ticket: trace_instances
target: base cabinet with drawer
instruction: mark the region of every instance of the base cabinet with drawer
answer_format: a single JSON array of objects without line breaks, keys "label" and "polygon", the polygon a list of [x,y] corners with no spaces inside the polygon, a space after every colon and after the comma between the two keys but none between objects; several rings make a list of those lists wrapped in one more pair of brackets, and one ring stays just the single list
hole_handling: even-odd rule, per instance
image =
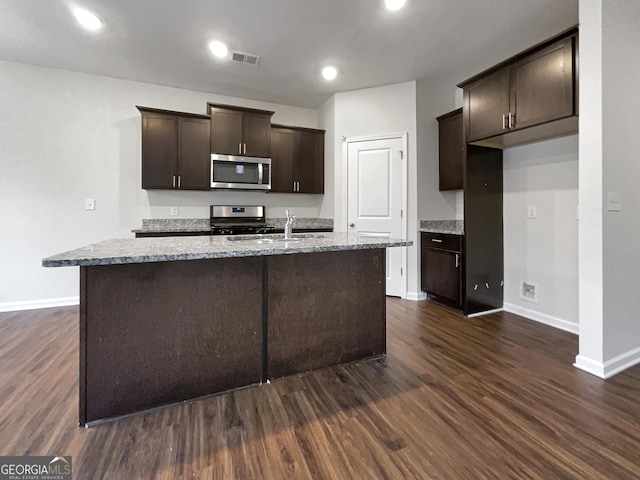
[{"label": "base cabinet with drawer", "polygon": [[457,308],[462,308],[462,283],[463,279],[462,272],[462,236],[458,235],[421,232],[421,289],[436,301]]}]

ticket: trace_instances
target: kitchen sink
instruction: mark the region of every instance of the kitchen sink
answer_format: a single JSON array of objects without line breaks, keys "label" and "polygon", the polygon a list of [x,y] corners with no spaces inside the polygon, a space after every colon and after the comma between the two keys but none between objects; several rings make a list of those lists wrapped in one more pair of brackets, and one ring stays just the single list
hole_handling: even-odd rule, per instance
[{"label": "kitchen sink", "polygon": [[251,241],[265,243],[295,242],[313,239],[325,238],[327,236],[325,235],[309,233],[307,234],[295,234],[288,239],[284,239],[284,234],[267,234],[245,235],[228,236],[226,240],[233,241]]}]

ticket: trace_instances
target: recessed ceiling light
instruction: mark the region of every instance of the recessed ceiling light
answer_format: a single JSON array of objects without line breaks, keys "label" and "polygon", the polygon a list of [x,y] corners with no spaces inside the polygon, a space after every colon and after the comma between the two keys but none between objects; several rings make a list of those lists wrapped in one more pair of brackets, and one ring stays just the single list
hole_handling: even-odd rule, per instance
[{"label": "recessed ceiling light", "polygon": [[337,77],[337,73],[338,73],[336,68],[332,66],[323,67],[322,74],[325,79],[330,81],[335,79]]},{"label": "recessed ceiling light", "polygon": [[209,48],[213,55],[219,58],[223,58],[227,57],[228,53],[228,48],[225,44],[218,40],[214,40],[209,43]]},{"label": "recessed ceiling light", "polygon": [[103,26],[103,22],[96,15],[89,11],[82,8],[74,8],[73,13],[76,19],[81,26],[86,29],[92,31],[97,31]]},{"label": "recessed ceiling light", "polygon": [[385,0],[385,4],[387,9],[394,11],[401,9],[406,3],[406,0]]}]

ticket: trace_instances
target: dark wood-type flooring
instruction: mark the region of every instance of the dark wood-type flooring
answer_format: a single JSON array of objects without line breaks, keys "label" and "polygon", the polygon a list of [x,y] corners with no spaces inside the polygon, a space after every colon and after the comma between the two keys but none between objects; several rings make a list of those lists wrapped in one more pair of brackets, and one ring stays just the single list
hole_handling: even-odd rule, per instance
[{"label": "dark wood-type flooring", "polygon": [[141,415],[86,429],[78,429],[78,318],[77,307],[0,314],[0,455],[72,455],[77,479],[224,479],[235,478],[278,479],[311,478],[340,479],[428,478],[439,479],[635,479],[640,477],[640,366],[605,382],[572,367],[578,337],[504,313],[469,320],[431,303],[388,299],[388,356],[383,359],[331,368]]}]

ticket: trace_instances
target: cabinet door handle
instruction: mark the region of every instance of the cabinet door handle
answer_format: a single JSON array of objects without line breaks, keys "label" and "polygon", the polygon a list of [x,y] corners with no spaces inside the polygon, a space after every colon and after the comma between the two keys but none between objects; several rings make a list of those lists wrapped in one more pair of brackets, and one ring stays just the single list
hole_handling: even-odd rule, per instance
[{"label": "cabinet door handle", "polygon": [[300,192],[300,183],[298,180],[297,185],[297,191]]},{"label": "cabinet door handle", "polygon": [[246,144],[245,142],[244,147],[243,154],[247,155],[246,154]]},{"label": "cabinet door handle", "polygon": [[459,266],[459,254],[455,254],[455,267],[458,268]]},{"label": "cabinet door handle", "polygon": [[297,182],[293,181],[293,190],[295,193],[296,189],[296,183]]},{"label": "cabinet door handle", "polygon": [[178,188],[181,188],[181,177],[179,174],[178,179]]},{"label": "cabinet door handle", "polygon": [[176,177],[174,174],[172,177],[172,187],[175,188],[176,188]]},{"label": "cabinet door handle", "polygon": [[508,118],[508,125],[510,129],[515,127],[515,115],[510,112],[509,111]]},{"label": "cabinet door handle", "polygon": [[502,116],[502,128],[503,130],[507,129],[507,116],[508,115],[504,114]]},{"label": "cabinet door handle", "polygon": [[443,240],[441,239],[431,239],[432,242],[439,243],[443,243]]},{"label": "cabinet door handle", "polygon": [[239,152],[237,153],[242,154],[242,143],[239,143]]}]

